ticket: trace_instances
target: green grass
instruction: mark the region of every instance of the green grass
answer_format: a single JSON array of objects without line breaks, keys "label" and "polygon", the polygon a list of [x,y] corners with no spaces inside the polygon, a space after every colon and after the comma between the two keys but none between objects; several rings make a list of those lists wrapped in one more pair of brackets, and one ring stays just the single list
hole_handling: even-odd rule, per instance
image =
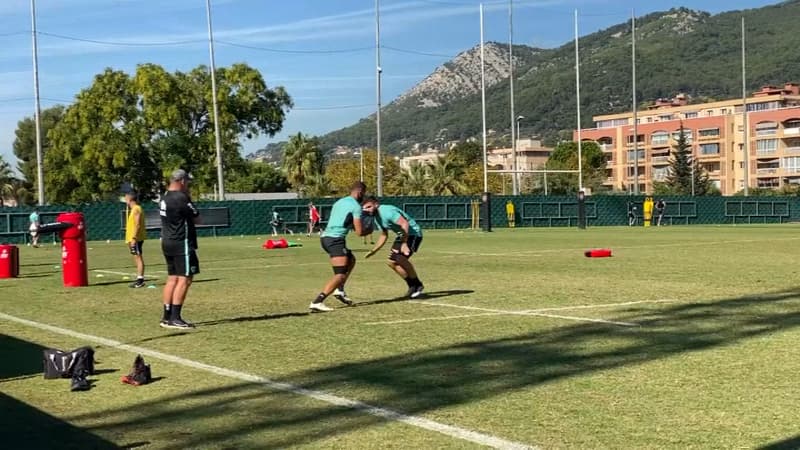
[{"label": "green grass", "polygon": [[[206,239],[200,242],[201,273],[190,292],[184,316],[199,326],[188,334],[158,328],[164,265],[155,240],[145,243],[145,257],[158,289],[131,290],[121,276],[96,270],[130,273],[132,264],[122,242],[89,244],[90,288],[61,288],[59,247],[22,248],[22,278],[0,281],[0,312],[345,397],[541,448],[752,448],[782,441],[798,444],[797,414],[800,326],[800,286],[797,281],[798,229],[790,226],[764,226],[499,230],[490,234],[467,232],[427,232],[421,253],[414,258],[429,295],[421,304],[398,299],[406,285],[378,259],[360,260],[347,289],[359,306],[308,316],[307,307],[331,272],[317,239],[301,237],[303,248],[267,251],[260,248],[263,237]],[[137,389],[119,382],[136,356],[121,349],[95,345],[100,373],[89,393],[68,393],[68,380],[41,379],[41,347],[74,348],[87,342],[0,319],[0,439],[11,448],[152,448],[477,448],[477,444],[329,404],[148,357],[158,382]],[[614,258],[585,259],[583,250],[594,247],[612,247]],[[488,313],[548,309],[542,313],[568,317]],[[368,248],[352,238],[350,245],[361,256]],[[595,319],[634,324],[625,326],[582,320]]]}]

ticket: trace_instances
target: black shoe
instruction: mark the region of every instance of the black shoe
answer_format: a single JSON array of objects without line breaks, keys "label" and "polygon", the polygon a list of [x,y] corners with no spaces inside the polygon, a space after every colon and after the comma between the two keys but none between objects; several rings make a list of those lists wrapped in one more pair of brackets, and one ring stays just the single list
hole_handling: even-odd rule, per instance
[{"label": "black shoe", "polygon": [[165,319],[162,319],[159,325],[164,328],[168,328],[168,326],[169,320]]},{"label": "black shoe", "polygon": [[144,279],[137,279],[135,282],[130,284],[129,287],[132,288],[141,288],[145,287],[145,283]]},{"label": "black shoe", "polygon": [[409,294],[410,298],[414,299],[418,298],[423,294],[424,286],[421,284],[418,285],[413,288],[411,293]]},{"label": "black shoe", "polygon": [[77,391],[88,391],[91,387],[90,382],[86,379],[86,375],[82,374],[80,375],[76,374],[72,379],[71,383],[70,390],[74,392]]},{"label": "black shoe", "polygon": [[195,325],[187,322],[180,318],[168,321],[165,325],[161,325],[166,328],[179,329],[186,329],[195,328]]}]

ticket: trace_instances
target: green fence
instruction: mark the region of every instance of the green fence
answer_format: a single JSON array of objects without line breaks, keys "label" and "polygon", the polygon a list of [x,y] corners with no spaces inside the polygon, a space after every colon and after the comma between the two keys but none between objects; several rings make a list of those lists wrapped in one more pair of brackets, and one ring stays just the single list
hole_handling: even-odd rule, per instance
[{"label": "green fence", "polygon": [[[745,198],[741,197],[663,197],[667,204],[664,223],[677,225],[708,224],[780,223],[800,220],[800,197]],[[230,208],[231,227],[201,230],[197,233],[203,236],[256,235],[268,235],[271,231],[269,224],[273,210],[278,211],[290,229],[299,233],[305,233],[307,220],[307,200],[296,200],[201,202],[199,208],[218,207]],[[507,227],[506,204],[509,199],[515,204],[517,227],[540,227],[575,226],[577,221],[577,200],[573,197],[547,196],[497,196],[492,198],[491,218],[493,227]],[[384,203],[397,205],[409,213],[426,229],[461,229],[471,227],[472,204],[478,197],[452,196],[448,197],[389,197],[382,199]],[[126,209],[123,203],[95,203],[69,206],[55,205],[38,208],[43,222],[53,221],[58,212],[77,211],[85,214],[89,240],[123,239],[122,211]],[[588,226],[612,226],[627,225],[627,203],[634,202],[638,207],[640,220],[644,196],[591,196],[585,200]],[[27,243],[28,217],[33,208],[0,208],[0,242]],[[322,215],[324,225],[335,199],[319,199],[314,201]],[[143,206],[149,210],[157,207],[153,202]],[[151,238],[157,238],[158,230],[149,232]]]}]

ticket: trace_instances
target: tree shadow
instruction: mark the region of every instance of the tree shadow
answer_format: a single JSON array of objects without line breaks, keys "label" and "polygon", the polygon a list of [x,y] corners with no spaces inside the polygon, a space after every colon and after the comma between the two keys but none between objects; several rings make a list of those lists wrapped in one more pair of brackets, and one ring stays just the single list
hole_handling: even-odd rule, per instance
[{"label": "tree shadow", "polygon": [[800,449],[800,435],[792,437],[779,441],[775,442],[759,447],[758,446],[758,450],[795,450]]}]

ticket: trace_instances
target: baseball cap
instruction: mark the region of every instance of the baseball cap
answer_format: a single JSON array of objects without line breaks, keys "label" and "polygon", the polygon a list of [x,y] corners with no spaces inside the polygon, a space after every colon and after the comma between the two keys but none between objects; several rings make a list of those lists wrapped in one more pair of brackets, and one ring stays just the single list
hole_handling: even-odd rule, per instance
[{"label": "baseball cap", "polygon": [[182,169],[177,169],[172,172],[170,179],[171,182],[184,181],[182,180],[191,181],[194,179],[191,174]]}]

